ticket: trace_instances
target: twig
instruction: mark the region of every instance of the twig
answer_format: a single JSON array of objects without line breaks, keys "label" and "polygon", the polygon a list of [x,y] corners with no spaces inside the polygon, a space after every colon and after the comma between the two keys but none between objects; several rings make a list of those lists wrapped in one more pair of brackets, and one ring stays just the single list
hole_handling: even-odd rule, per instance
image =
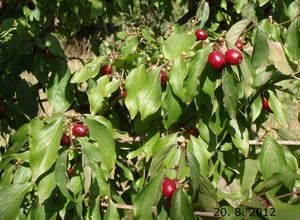
[{"label": "twig", "polygon": [[[194,212],[194,215],[199,216],[214,217],[219,217],[221,216],[216,216],[214,212],[202,212],[196,211],[198,212]],[[121,204],[116,203],[114,204],[117,209],[133,210],[133,205]],[[102,201],[101,206],[106,208],[110,205],[108,204],[104,202],[103,203]]]},{"label": "twig", "polygon": [[300,194],[300,191],[294,191],[296,192],[292,192],[277,196],[275,197],[278,198],[282,198],[287,197],[291,195],[295,195]]},{"label": "twig", "polygon": [[[294,146],[300,146],[300,141],[284,141],[278,140],[277,143],[281,144],[279,145]],[[249,145],[262,145],[263,143],[263,141],[251,140],[249,141]]]},{"label": "twig", "polygon": [[[133,137],[121,137],[117,139],[119,143],[136,142],[141,142],[145,140],[146,136],[137,136]],[[300,146],[300,141],[288,141],[279,140],[277,141],[280,145],[293,146]],[[263,143],[263,141],[253,140],[249,140],[249,145],[262,145]],[[177,138],[177,142],[184,142],[184,136],[183,138],[182,136]]]}]

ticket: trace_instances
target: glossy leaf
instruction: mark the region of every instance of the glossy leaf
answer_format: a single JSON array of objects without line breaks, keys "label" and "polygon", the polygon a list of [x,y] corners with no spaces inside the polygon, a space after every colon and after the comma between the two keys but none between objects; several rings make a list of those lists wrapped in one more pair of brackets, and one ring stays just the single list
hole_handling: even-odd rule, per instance
[{"label": "glossy leaf", "polygon": [[282,125],[286,127],[288,126],[287,118],[286,113],[285,107],[284,106],[281,102],[276,96],[273,91],[269,91],[270,98],[269,99],[269,103],[271,108],[274,113],[275,119]]},{"label": "glossy leaf", "polygon": [[229,132],[231,136],[231,138],[235,146],[246,156],[248,155],[249,149],[249,133],[248,129],[236,120],[234,119],[233,118],[230,122],[230,125]]},{"label": "glossy leaf", "polygon": [[251,61],[254,68],[257,68],[263,64],[264,64],[265,61],[269,54],[269,47],[268,40],[264,31],[258,28],[256,32],[254,43],[254,46],[253,50],[252,59]]},{"label": "glossy leaf", "polygon": [[171,206],[171,210],[170,219],[173,220],[183,220],[187,219],[191,220],[195,219],[190,203],[184,191],[180,188],[178,188],[174,194],[172,198]]},{"label": "glossy leaf", "polygon": [[142,121],[148,117],[156,112],[157,112],[161,105],[161,95],[162,91],[160,83],[160,69],[156,68],[147,73],[146,72],[145,83],[143,87],[138,94],[138,101],[139,111],[141,115],[141,119]]},{"label": "glossy leaf", "polygon": [[250,115],[251,115],[252,122],[256,120],[260,114],[262,110],[262,101],[261,96],[258,95],[252,103],[250,107],[251,107],[251,111]]},{"label": "glossy leaf", "polygon": [[185,94],[184,81],[187,76],[188,73],[187,64],[181,57],[179,57],[175,59],[173,66],[169,74],[169,82],[172,88],[172,90],[184,103],[185,101]]},{"label": "glossy leaf", "polygon": [[236,44],[235,43],[239,38],[242,33],[246,27],[250,24],[251,20],[245,19],[239,21],[233,25],[231,27],[228,31],[224,39],[232,45]]},{"label": "glossy leaf", "polygon": [[189,34],[182,32],[174,32],[164,43],[162,49],[163,53],[165,58],[169,60],[173,60],[181,56],[182,52],[186,52],[187,53],[191,48],[196,38],[195,38],[194,34]]},{"label": "glossy leaf", "polygon": [[100,209],[100,197],[98,197],[92,202],[91,203],[91,204],[88,210],[87,215],[87,219],[100,220],[101,220]]},{"label": "glossy leaf", "polygon": [[285,156],[284,151],[283,151],[281,146],[274,140],[271,137],[267,136],[262,146],[262,149],[258,157],[258,161],[259,169],[262,173],[264,179],[271,177],[274,173],[279,172],[286,172],[287,170],[287,165]]},{"label": "glossy leaf", "polygon": [[188,151],[186,155],[187,156],[188,164],[190,168],[192,184],[193,197],[195,196],[200,184],[200,166],[197,159],[193,154]]},{"label": "glossy leaf", "polygon": [[288,61],[286,57],[283,49],[281,43],[272,41],[269,41],[269,46],[270,52],[269,57],[274,64],[274,65],[282,74],[289,75],[293,74],[294,72],[290,65],[289,65]]},{"label": "glossy leaf", "polygon": [[101,65],[102,64],[104,63],[106,59],[104,56],[101,56],[97,58],[86,64],[76,72],[73,76],[71,80],[71,83],[78,83],[86,81],[91,78],[95,77],[99,72]]},{"label": "glossy leaf", "polygon": [[0,189],[0,198],[2,202],[0,204],[0,215],[2,219],[14,219],[16,218],[18,214],[18,210],[19,210],[24,197],[32,188],[32,183],[28,182],[27,183],[10,185],[4,188]]},{"label": "glossy leaf", "polygon": [[297,62],[300,58],[300,54],[299,35],[299,23],[298,19],[295,19],[290,25],[285,36],[285,46],[287,50],[289,55],[292,60]]},{"label": "glossy leaf", "polygon": [[130,114],[131,120],[135,117],[138,112],[139,108],[138,107],[138,97],[137,95],[142,88],[143,90],[144,85],[146,81],[146,70],[144,65],[141,65],[131,71],[128,76],[127,76],[125,85],[127,93],[127,98],[126,96],[125,103],[127,108]]},{"label": "glossy leaf", "polygon": [[44,178],[39,181],[38,186],[38,192],[39,200],[38,200],[40,204],[43,204],[46,199],[50,197],[52,193],[56,186],[56,181],[55,172],[50,172],[52,173],[47,174]]},{"label": "glossy leaf", "polygon": [[255,182],[258,170],[258,168],[257,161],[255,160],[250,159],[246,159],[244,163],[244,168],[242,178],[242,193],[246,193],[250,191],[251,189],[251,188]]},{"label": "glossy leaf", "polygon": [[235,118],[239,107],[238,96],[239,93],[237,85],[238,83],[237,79],[235,79],[232,69],[226,68],[225,74],[223,74],[222,79],[222,87],[224,94],[224,100],[223,98],[224,105],[231,118]]},{"label": "glossy leaf", "polygon": [[126,56],[131,54],[135,52],[137,49],[138,45],[139,41],[138,43],[138,38],[136,36],[132,36],[127,39],[126,45],[125,45],[121,48],[121,52],[122,56]]},{"label": "glossy leaf", "polygon": [[133,209],[136,219],[151,219],[152,213],[152,206],[156,204],[160,199],[162,191],[162,183],[164,175],[164,173],[162,173],[152,178],[146,185],[138,194],[133,201],[134,209]]},{"label": "glossy leaf", "polygon": [[59,148],[60,144],[60,140],[62,136],[63,130],[63,122],[61,117],[56,120],[52,122],[36,132],[33,137],[32,141],[30,145],[30,156],[29,160],[32,174],[33,181],[36,181],[38,177],[47,171],[54,163],[57,157],[57,152]]},{"label": "glossy leaf", "polygon": [[197,19],[200,21],[200,24],[196,26],[199,28],[203,28],[203,27],[207,21],[209,17],[210,11],[208,2],[204,1],[201,1],[199,4],[196,14]]},{"label": "glossy leaf", "polygon": [[172,125],[177,122],[182,113],[182,108],[179,101],[175,96],[169,86],[167,86],[166,92],[163,94],[162,107],[165,111],[164,117],[164,121],[163,122],[165,127],[168,128]]},{"label": "glossy leaf", "polygon": [[90,137],[98,142],[99,153],[99,157],[101,154],[101,166],[108,171],[109,171],[114,167],[116,160],[116,155],[115,142],[114,138],[111,133],[105,126],[98,122],[92,119],[86,118],[84,121],[89,129]]},{"label": "glossy leaf", "polygon": [[57,185],[62,193],[65,197],[72,201],[74,201],[74,199],[71,195],[68,189],[67,185],[68,181],[67,172],[67,161],[68,151],[65,151],[61,153],[57,160],[55,167],[55,176]]},{"label": "glossy leaf", "polygon": [[73,98],[73,92],[70,86],[69,82],[71,75],[69,68],[65,73],[59,73],[61,72],[53,73],[51,76],[48,83],[47,88],[47,97],[55,112],[63,112],[67,110],[70,106],[72,104]]},{"label": "glossy leaf", "polygon": [[197,51],[193,57],[188,64],[188,74],[184,82],[185,100],[186,103],[190,103],[192,100],[199,92],[198,90],[200,85],[199,78],[203,71],[206,65],[209,53],[211,52],[212,46],[210,43],[209,45],[208,45],[202,49]]},{"label": "glossy leaf", "polygon": [[118,220],[120,219],[119,214],[117,208],[116,208],[114,203],[110,200],[110,202],[104,217],[104,220]]},{"label": "glossy leaf", "polygon": [[110,81],[109,77],[110,76],[106,75],[97,80],[97,85],[94,87],[88,90],[88,92],[87,92],[90,105],[90,109],[92,114],[100,113],[107,107],[108,99],[112,94],[114,92],[118,89],[120,85],[120,81],[118,80],[114,80]]}]

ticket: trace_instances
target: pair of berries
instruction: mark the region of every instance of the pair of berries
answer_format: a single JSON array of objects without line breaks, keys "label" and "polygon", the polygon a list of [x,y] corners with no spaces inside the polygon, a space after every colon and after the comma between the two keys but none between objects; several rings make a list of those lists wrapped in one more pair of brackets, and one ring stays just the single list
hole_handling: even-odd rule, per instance
[{"label": "pair of berries", "polygon": [[[89,131],[87,127],[83,124],[77,123],[79,124],[74,125],[72,129],[72,132],[75,137],[84,137],[88,135],[89,133]],[[63,146],[70,146],[71,142],[71,138],[66,134],[63,134],[61,138],[60,144]]]},{"label": "pair of berries", "polygon": [[225,56],[220,50],[216,50],[210,53],[208,59],[208,63],[215,69],[220,69],[228,63],[231,65],[238,65],[242,62],[243,58],[241,52],[235,49],[230,49],[226,51]]}]

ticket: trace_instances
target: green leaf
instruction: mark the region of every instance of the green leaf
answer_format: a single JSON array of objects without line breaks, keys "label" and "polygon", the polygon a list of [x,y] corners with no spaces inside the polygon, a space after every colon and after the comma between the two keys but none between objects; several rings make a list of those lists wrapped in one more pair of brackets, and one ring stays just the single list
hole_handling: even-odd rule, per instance
[{"label": "green leaf", "polygon": [[102,124],[95,120],[89,118],[85,118],[84,121],[89,129],[90,138],[97,141],[98,143],[99,152],[101,152],[101,165],[105,170],[110,171],[112,170],[115,165],[116,160],[116,156],[115,141],[113,136],[109,130]]},{"label": "green leaf", "polygon": [[45,46],[49,48],[50,51],[53,56],[56,57],[60,58],[64,60],[66,59],[66,56],[63,49],[61,48],[60,43],[57,37],[53,35],[49,34],[45,37]]},{"label": "green leaf", "polygon": [[212,44],[210,44],[205,47],[197,51],[191,60],[188,64],[188,74],[184,82],[184,86],[185,96],[185,101],[186,103],[190,103],[195,96],[199,93],[198,88],[200,84],[199,79],[199,78],[203,71],[206,65],[209,53],[210,53],[212,48]]},{"label": "green leaf", "polygon": [[152,206],[154,205],[160,200],[162,191],[162,183],[164,175],[164,173],[162,173],[152,178],[146,185],[138,194],[134,199],[133,202],[134,207],[133,209],[136,219],[146,219],[144,220],[152,219]]},{"label": "green leaf", "polygon": [[90,105],[90,109],[92,114],[100,113],[107,107],[108,99],[112,94],[114,92],[119,88],[120,84],[120,80],[114,80],[110,81],[109,77],[110,76],[106,75],[97,80],[97,84],[96,86],[89,89],[87,93]]},{"label": "green leaf", "polygon": [[100,207],[100,196],[98,197],[93,201],[92,201],[87,213],[86,219],[93,220],[101,220]]},{"label": "green leaf", "polygon": [[121,168],[123,172],[125,177],[132,181],[134,181],[134,178],[132,173],[129,168],[128,168],[121,163],[117,161],[117,165]]},{"label": "green leaf", "polygon": [[0,215],[2,219],[16,219],[19,210],[24,197],[32,188],[32,183],[28,182],[28,183],[10,185],[1,189],[0,190],[0,198],[2,202],[0,204]]},{"label": "green leaf", "polygon": [[298,19],[295,19],[290,25],[285,36],[285,46],[292,61],[298,61],[300,58],[300,54],[299,35],[299,23]]},{"label": "green leaf", "polygon": [[[293,220],[298,220],[299,218],[299,213],[300,205],[298,204],[292,205],[294,204],[289,204],[281,202],[279,199],[271,198],[269,197],[273,205],[274,215],[271,219],[274,220],[280,220],[284,219]],[[269,213],[272,211],[268,212]]]},{"label": "green leaf", "polygon": [[137,114],[139,109],[137,104],[138,102],[138,97],[137,95],[142,88],[143,90],[144,85],[146,81],[146,70],[144,65],[139,65],[138,67],[132,70],[129,74],[126,79],[125,85],[127,92],[127,96],[125,100],[125,103],[128,110],[130,114],[131,119],[133,119],[136,115]]},{"label": "green leaf", "polygon": [[271,0],[258,0],[259,4],[260,8],[261,7],[270,1]]},{"label": "green leaf", "polygon": [[181,188],[178,188],[174,194],[172,198],[171,206],[171,210],[170,219],[173,220],[187,220],[185,219],[191,220],[195,219],[194,213],[193,212],[189,201],[188,198],[185,193]]},{"label": "green leaf", "polygon": [[116,208],[114,203],[110,200],[110,202],[104,217],[104,220],[119,220],[120,218],[117,208]]},{"label": "green leaf", "polygon": [[103,3],[103,2],[95,0],[89,0],[90,3],[91,1],[91,18],[95,18],[102,15],[105,7]]},{"label": "green leaf", "polygon": [[250,113],[252,121],[253,122],[257,119],[260,114],[262,110],[262,100],[260,95],[258,95],[253,102],[250,107],[251,107],[251,113]]},{"label": "green leaf", "polygon": [[101,65],[102,64],[104,63],[106,59],[104,56],[100,56],[85,65],[76,72],[73,76],[71,80],[71,83],[80,83],[86,81],[91,78],[95,77],[99,72]]},{"label": "green leaf", "polygon": [[69,82],[71,75],[69,68],[68,70],[64,73],[57,72],[52,74],[47,85],[47,97],[50,103],[54,109],[54,112],[63,112],[67,110],[70,106],[72,103],[74,94],[70,86]]},{"label": "green leaf", "polygon": [[61,153],[57,160],[55,167],[55,176],[57,185],[62,193],[65,197],[72,201],[74,201],[74,199],[71,195],[67,187],[68,180],[67,173],[67,162],[68,152],[66,149],[65,151]]},{"label": "green leaf", "polygon": [[271,61],[272,61],[274,65],[282,74],[289,75],[293,74],[294,72],[290,65],[289,65],[288,61],[286,57],[283,49],[281,43],[272,41],[269,41],[269,46],[270,52],[269,57]]},{"label": "green leaf", "polygon": [[285,155],[286,160],[287,162],[287,166],[290,171],[291,172],[296,174],[298,169],[298,163],[297,158],[288,150],[290,149],[284,148],[283,148]]},{"label": "green leaf", "polygon": [[203,28],[209,17],[210,11],[208,2],[204,1],[201,1],[199,4],[196,14],[196,18],[200,21],[200,23],[198,26],[197,24],[197,28]]},{"label": "green leaf", "polygon": [[62,135],[63,131],[63,121],[61,117],[56,120],[50,123],[34,134],[32,141],[30,145],[30,156],[29,160],[32,174],[33,181],[36,181],[38,177],[47,171],[54,163],[57,157],[57,152],[59,148]]},{"label": "green leaf", "polygon": [[269,99],[270,106],[273,112],[274,112],[274,116],[277,121],[282,125],[286,127],[288,126],[287,118],[286,113],[285,107],[284,106],[276,96],[273,91],[269,91],[270,98]]},{"label": "green leaf", "polygon": [[228,130],[231,136],[231,138],[235,146],[246,156],[248,155],[249,149],[249,132],[247,128],[240,123],[235,119],[232,119],[230,122],[230,127]]},{"label": "green leaf", "polygon": [[179,100],[177,100],[175,96],[169,86],[168,84],[166,91],[163,95],[162,102],[162,107],[165,111],[164,116],[163,114],[164,119],[163,122],[166,129],[167,127],[167,129],[172,125],[177,122],[182,113],[182,108],[180,104]]},{"label": "green leaf", "polygon": [[103,158],[102,153],[99,147],[94,144],[82,139],[79,140],[79,141],[82,148],[82,152],[86,155],[88,159],[94,163],[101,162],[102,158]]},{"label": "green leaf", "polygon": [[251,63],[255,69],[261,66],[266,60],[269,54],[269,46],[267,37],[264,31],[259,28],[258,28],[256,32],[254,43],[254,47],[253,50]]},{"label": "green leaf", "polygon": [[196,138],[192,136],[191,135],[187,148],[190,153],[194,155],[197,160],[199,164],[199,171],[201,175],[208,176],[210,171],[209,162],[210,159],[212,155],[207,149],[208,146],[207,145],[204,141],[199,140]]},{"label": "green leaf", "polygon": [[185,101],[185,94],[184,81],[187,76],[188,72],[187,67],[187,62],[185,62],[179,55],[179,57],[175,59],[173,66],[169,74],[169,82],[172,88],[172,90],[184,103]]},{"label": "green leaf", "polygon": [[194,198],[198,189],[200,185],[200,166],[197,159],[193,154],[188,151],[187,152],[186,157],[187,155],[188,164],[190,168],[191,176],[192,183],[193,197]]},{"label": "green leaf", "polygon": [[121,54],[122,56],[126,56],[132,54],[136,51],[138,47],[138,42],[139,44],[137,36],[132,36],[128,38],[126,42],[126,46],[125,44],[121,49]]},{"label": "green leaf", "polygon": [[193,45],[195,41],[195,35],[193,34],[189,34],[182,32],[174,32],[164,43],[162,48],[164,57],[169,60],[173,60],[176,58],[181,56],[183,51],[187,53],[190,50]]},{"label": "green leaf", "polygon": [[246,27],[250,24],[251,20],[245,19],[239,21],[233,25],[231,27],[228,31],[225,37],[225,40],[231,44],[231,45],[235,45],[236,42],[239,38],[242,33]]},{"label": "green leaf", "polygon": [[216,192],[217,192],[212,183],[208,178],[208,177],[201,175],[199,180],[200,182],[198,193],[197,192],[196,198],[197,204],[198,204],[206,211],[214,211],[217,206],[218,208],[218,203],[217,196]]},{"label": "green leaf", "polygon": [[251,188],[255,182],[258,170],[258,168],[257,161],[255,160],[250,159],[246,159],[243,164],[244,164],[244,168],[243,172],[241,176],[242,176],[242,194],[247,193],[252,190],[251,189]]},{"label": "green leaf", "polygon": [[224,97],[223,99],[224,105],[231,118],[235,118],[238,111],[239,105],[238,96],[240,92],[238,86],[237,87],[238,83],[237,79],[234,77],[232,69],[227,67],[225,70],[225,74],[222,75],[222,88],[224,93]]},{"label": "green leaf", "polygon": [[145,119],[149,116],[157,112],[161,105],[161,95],[162,91],[160,81],[160,69],[156,68],[147,73],[146,72],[145,84],[144,84],[142,89],[139,91],[138,96],[138,105],[141,116],[141,120],[143,121]]},{"label": "green leaf", "polygon": [[38,184],[38,193],[39,201],[38,199],[39,204],[43,204],[44,201],[51,196],[52,193],[56,186],[56,183],[55,172],[51,172],[41,179]]},{"label": "green leaf", "polygon": [[262,146],[262,149],[258,157],[259,170],[261,171],[264,179],[267,179],[277,172],[286,172],[287,170],[287,165],[285,155],[281,145],[280,145],[274,140],[269,136],[267,136]]}]

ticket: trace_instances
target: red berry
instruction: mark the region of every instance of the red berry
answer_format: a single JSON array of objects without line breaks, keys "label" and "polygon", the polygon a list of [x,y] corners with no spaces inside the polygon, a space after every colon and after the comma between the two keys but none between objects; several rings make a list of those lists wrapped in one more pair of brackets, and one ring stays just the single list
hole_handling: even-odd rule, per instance
[{"label": "red berry", "polygon": [[0,118],[4,118],[6,110],[4,106],[0,106]]},{"label": "red berry", "polygon": [[262,104],[263,108],[264,109],[268,112],[273,113],[272,109],[270,108],[269,101],[268,99],[264,97],[262,100]]},{"label": "red berry", "polygon": [[124,98],[128,97],[127,96],[127,92],[126,89],[123,89],[121,92],[121,96]]},{"label": "red berry", "polygon": [[168,79],[166,71],[163,67],[160,71],[160,79],[162,87],[164,85],[166,85],[167,79]]},{"label": "red berry", "polygon": [[209,54],[208,60],[208,63],[215,69],[220,69],[226,64],[226,60],[224,55],[221,51],[217,50],[212,52]]},{"label": "red berry", "polygon": [[171,199],[173,195],[176,190],[176,183],[175,181],[170,179],[166,177],[165,176],[162,188],[162,193],[167,199]]},{"label": "red berry", "polygon": [[70,146],[71,142],[70,138],[67,134],[63,134],[61,139],[60,144],[63,146]]},{"label": "red berry", "polygon": [[35,5],[33,1],[30,0],[27,4],[27,6],[31,11],[35,9]]},{"label": "red berry", "polygon": [[225,54],[226,60],[226,62],[232,65],[237,65],[241,63],[243,59],[243,57],[241,53],[240,52],[240,51],[234,49],[231,49],[227,50]]},{"label": "red berry", "polygon": [[44,51],[45,56],[48,58],[53,58],[53,56],[50,51],[49,48],[45,48]]},{"label": "red berry", "polygon": [[237,40],[235,44],[235,45],[239,50],[243,50],[244,46],[244,44],[242,40]]},{"label": "red berry", "polygon": [[73,167],[72,167],[68,169],[67,173],[68,177],[69,177],[73,176],[75,172],[75,168]]},{"label": "red berry", "polygon": [[84,137],[88,135],[89,133],[89,131],[87,127],[83,124],[77,124],[73,126],[72,131],[74,136],[77,137]]},{"label": "red berry", "polygon": [[196,34],[197,41],[204,40],[206,40],[208,36],[208,35],[206,31],[202,29],[199,29],[195,31],[195,36]]},{"label": "red berry", "polygon": [[110,65],[106,64],[102,66],[100,71],[102,75],[107,75],[108,73],[108,75],[112,74],[112,67]]},{"label": "red berry", "polygon": [[187,131],[189,134],[194,136],[194,137],[198,138],[199,134],[199,132],[198,128],[194,127],[192,127],[187,130]]}]

